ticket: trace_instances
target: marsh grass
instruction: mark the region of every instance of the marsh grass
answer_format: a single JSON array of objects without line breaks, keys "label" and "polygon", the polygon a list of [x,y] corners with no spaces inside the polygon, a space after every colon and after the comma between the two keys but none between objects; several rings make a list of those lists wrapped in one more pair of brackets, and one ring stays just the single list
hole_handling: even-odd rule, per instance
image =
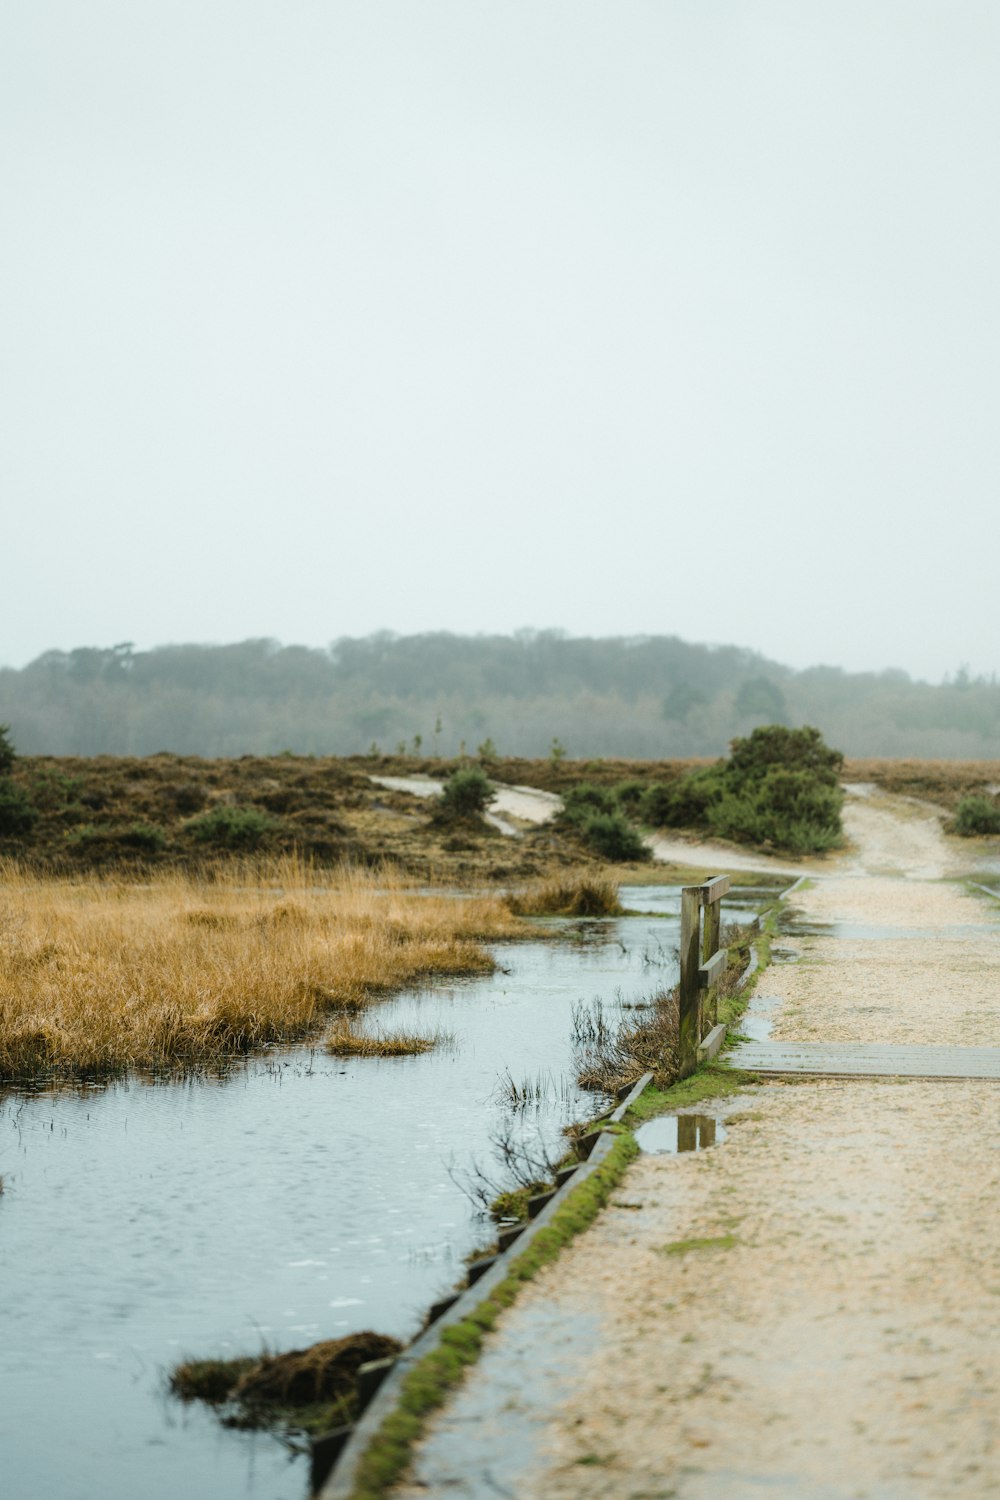
[{"label": "marsh grass", "polygon": [[513,913],[522,916],[600,917],[621,915],[623,909],[620,904],[617,881],[600,875],[586,872],[570,872],[535,882],[507,896],[507,903]]},{"label": "marsh grass", "polygon": [[204,1359],[185,1361],[174,1368],[168,1380],[171,1392],[185,1402],[200,1400],[218,1409],[224,1425],[241,1428],[271,1428],[317,1432],[354,1419],[357,1414],[356,1383],[359,1367],[367,1361],[396,1356],[402,1347],[397,1340],[368,1330],[336,1340],[325,1340],[305,1349],[226,1360]]},{"label": "marsh grass", "polygon": [[447,1038],[442,1034],[424,1036],[403,1031],[369,1032],[344,1024],[338,1024],[327,1035],[325,1045],[326,1051],[335,1056],[384,1057],[414,1056],[428,1052]]},{"label": "marsh grass", "polygon": [[330,1011],[349,1012],[383,994],[437,975],[488,973],[495,964],[482,942],[522,935],[525,929],[499,898],[457,899],[416,894],[381,872],[317,872],[304,862],[289,858],[271,862],[232,862],[224,872],[200,876],[174,872],[140,883],[91,875],[76,879],[38,879],[10,863],[0,865],[0,1079],[18,1081],[107,1076],[134,1069],[153,1074],[222,1064],[263,1047],[316,1034]]}]

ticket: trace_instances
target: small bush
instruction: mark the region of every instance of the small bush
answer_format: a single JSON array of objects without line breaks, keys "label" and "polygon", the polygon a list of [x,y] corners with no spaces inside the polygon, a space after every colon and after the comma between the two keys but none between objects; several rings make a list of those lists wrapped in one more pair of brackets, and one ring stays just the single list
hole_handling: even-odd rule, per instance
[{"label": "small bush", "polygon": [[639,780],[629,780],[617,784],[614,789],[614,796],[617,806],[628,815],[634,815],[638,812],[648,787],[646,782]]},{"label": "small bush", "polygon": [[217,848],[247,850],[260,846],[269,834],[278,826],[276,821],[259,809],[219,806],[192,821],[186,826],[197,841]]},{"label": "small bush", "polygon": [[483,771],[477,768],[467,768],[454,772],[445,783],[441,800],[441,811],[448,817],[458,818],[480,816],[486,808],[492,795],[492,784]]},{"label": "small bush", "polygon": [[164,830],[158,826],[137,822],[118,834],[119,842],[126,847],[143,852],[155,853],[161,851],[166,846],[166,836]]},{"label": "small bush", "polygon": [[0,835],[19,836],[29,834],[38,816],[37,810],[29,800],[21,788],[6,776],[0,776]]},{"label": "small bush", "polygon": [[840,844],[842,794],[837,780],[844,756],[826,746],[819,731],[809,726],[793,730],[779,724],[756,728],[748,738],[733,740],[730,760],[693,772],[674,783],[658,783],[648,788],[639,807],[644,821],[650,826],[703,828],[736,841],[772,846],[798,854],[823,852]]},{"label": "small bush", "polygon": [[581,830],[589,847],[604,858],[614,862],[638,862],[648,860],[651,854],[643,842],[640,833],[621,813],[615,812],[610,813],[594,812],[581,824]]},{"label": "small bush", "polygon": [[806,772],[815,779],[831,787],[836,787],[844,758],[842,753],[827,747],[819,730],[809,726],[793,729],[773,724],[756,728],[749,737],[734,739],[731,746],[731,756],[725,768],[728,779],[735,787],[763,777],[773,767]]},{"label": "small bush", "polygon": [[961,798],[958,805],[955,826],[957,833],[962,836],[988,835],[1000,833],[1000,804],[986,796],[973,794]]},{"label": "small bush", "polygon": [[164,785],[161,795],[165,806],[178,814],[187,815],[199,812],[205,807],[208,800],[207,790],[197,782],[190,781]]},{"label": "small bush", "polygon": [[562,821],[581,826],[594,813],[613,815],[619,810],[613,790],[591,783],[583,782],[565,792],[563,810],[561,815]]},{"label": "small bush", "polygon": [[739,841],[772,845],[800,854],[828,850],[839,842],[841,834],[840,816],[842,796],[838,787],[818,782],[810,772],[772,767],[758,783],[747,788],[740,794],[727,792],[708,812],[709,824],[715,833]]},{"label": "small bush", "polygon": [[647,788],[640,805],[640,815],[643,822],[652,827],[698,827],[707,824],[710,809],[724,795],[725,785],[721,766],[697,770],[672,783],[655,783]]}]

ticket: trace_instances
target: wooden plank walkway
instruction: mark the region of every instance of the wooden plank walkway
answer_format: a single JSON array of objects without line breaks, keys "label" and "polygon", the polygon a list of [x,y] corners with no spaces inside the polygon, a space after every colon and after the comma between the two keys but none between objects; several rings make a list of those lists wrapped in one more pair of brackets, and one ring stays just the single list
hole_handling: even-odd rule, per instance
[{"label": "wooden plank walkway", "polygon": [[934,1079],[1000,1079],[1000,1048],[926,1045],[816,1043],[786,1041],[747,1042],[736,1043],[726,1057],[735,1067],[767,1075],[792,1075],[925,1078]]}]

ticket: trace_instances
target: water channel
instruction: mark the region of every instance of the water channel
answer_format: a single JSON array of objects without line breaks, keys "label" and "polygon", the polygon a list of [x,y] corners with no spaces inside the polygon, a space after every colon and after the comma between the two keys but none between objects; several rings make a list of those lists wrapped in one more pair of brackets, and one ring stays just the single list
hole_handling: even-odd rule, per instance
[{"label": "water channel", "polygon": [[[175,1499],[177,1494],[304,1500],[308,1466],[270,1435],[224,1431],[206,1410],[180,1405],[166,1390],[166,1373],[180,1358],[284,1350],[367,1327],[407,1339],[430,1304],[459,1278],[465,1253],[484,1238],[484,1225],[461,1183],[478,1165],[496,1170],[494,1137],[509,1124],[525,1141],[557,1149],[563,1124],[595,1113],[595,1099],[573,1081],[572,1018],[578,1002],[600,1000],[613,1020],[618,1005],[640,1003],[676,979],[677,888],[630,888],[625,899],[646,915],[548,924],[548,941],[505,944],[494,950],[501,967],[491,977],[404,993],[377,1008],[380,1026],[447,1032],[451,1040],[423,1057],[339,1060],[305,1047],[273,1052],[216,1081],[202,1078],[156,1085],[133,1081],[69,1091],[9,1092],[0,1099],[0,1470],[4,1500]],[[531,1104],[513,1112],[500,1080],[530,1083]],[[744,913],[727,902],[729,920]]]}]

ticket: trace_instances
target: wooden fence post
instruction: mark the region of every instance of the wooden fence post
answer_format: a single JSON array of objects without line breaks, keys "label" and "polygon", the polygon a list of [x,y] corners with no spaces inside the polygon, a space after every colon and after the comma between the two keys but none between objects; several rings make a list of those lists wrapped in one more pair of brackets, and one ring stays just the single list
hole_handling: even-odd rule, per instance
[{"label": "wooden fence post", "polygon": [[679,1054],[680,1076],[684,1078],[693,1072],[697,1064],[697,1051],[701,1038],[701,994],[698,971],[700,963],[702,886],[688,886],[681,889],[680,977],[679,986]]},{"label": "wooden fence post", "polygon": [[[705,905],[701,957],[701,961],[704,965],[713,957],[719,948],[721,927],[721,898],[710,901]],[[706,993],[703,1017],[707,1030],[713,1028],[718,1019],[718,997],[717,986],[713,985]]]}]

